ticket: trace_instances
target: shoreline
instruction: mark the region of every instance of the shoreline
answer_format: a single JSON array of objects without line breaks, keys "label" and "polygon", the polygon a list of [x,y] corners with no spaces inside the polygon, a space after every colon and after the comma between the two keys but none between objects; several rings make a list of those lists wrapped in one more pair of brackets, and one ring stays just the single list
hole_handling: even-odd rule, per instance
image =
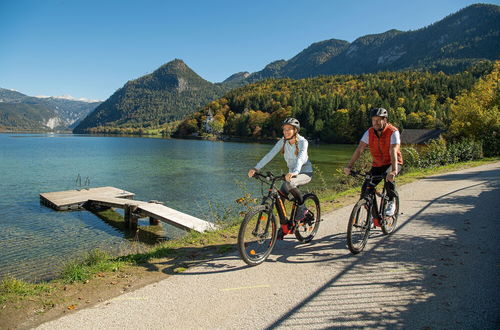
[{"label": "shoreline", "polygon": [[[215,138],[199,136],[184,136],[186,137],[172,136],[168,137],[160,134],[144,134],[140,135],[136,134],[103,134],[75,133],[68,131],[55,132],[39,131],[0,131],[0,134],[35,134],[58,135],[85,137],[116,137],[139,138],[165,139],[167,140],[171,139],[176,140],[193,140],[217,142],[255,143],[268,144],[276,143],[280,138],[255,139],[247,137],[231,137]],[[328,143],[320,141],[307,140],[314,145],[355,145],[357,144],[341,143]]]}]

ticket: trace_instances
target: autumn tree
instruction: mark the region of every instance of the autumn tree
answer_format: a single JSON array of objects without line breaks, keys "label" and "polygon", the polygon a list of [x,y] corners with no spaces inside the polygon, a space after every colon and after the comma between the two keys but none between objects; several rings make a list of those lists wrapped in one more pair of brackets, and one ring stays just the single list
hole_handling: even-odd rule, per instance
[{"label": "autumn tree", "polygon": [[500,79],[500,61],[496,61],[493,71],[488,75],[478,81],[472,90],[465,92],[458,96],[452,105],[450,114],[451,122],[449,134],[454,139],[464,137],[478,140],[482,142],[485,155],[500,155],[500,87],[499,83]]}]

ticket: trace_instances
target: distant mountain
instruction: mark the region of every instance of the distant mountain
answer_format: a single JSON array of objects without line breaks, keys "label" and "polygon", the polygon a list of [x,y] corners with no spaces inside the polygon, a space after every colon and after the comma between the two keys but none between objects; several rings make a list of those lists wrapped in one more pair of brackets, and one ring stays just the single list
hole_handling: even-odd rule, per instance
[{"label": "distant mountain", "polygon": [[141,127],[157,126],[167,122],[183,118],[205,104],[223,95],[230,88],[222,84],[214,84],[203,79],[188,67],[182,60],[177,59],[162,66],[152,73],[128,82],[98,107],[74,129],[74,133],[88,133],[90,128],[101,126],[124,127],[130,127],[134,128]]},{"label": "distant mountain", "polygon": [[194,72],[181,60],[175,60],[164,65],[153,73],[128,82],[101,105],[76,127],[74,132],[83,133],[97,127],[126,127],[131,128],[156,127],[165,123],[182,118],[194,112],[207,103],[218,98],[231,89],[251,83],[271,78],[289,78],[296,79],[326,75],[374,73],[384,71],[419,70],[450,73],[460,72],[483,60],[495,60],[500,58],[500,6],[494,5],[476,4],[465,8],[427,27],[414,31],[405,32],[393,29],[383,33],[363,36],[350,43],[344,40],[332,39],[314,43],[289,60],[278,60],[269,64],[262,70],[254,73],[242,72],[233,74],[221,83],[213,84],[203,79]]},{"label": "distant mountain", "polygon": [[26,95],[14,90],[0,88],[0,102],[4,102],[8,103],[11,102],[17,102],[27,97],[27,95]]},{"label": "distant mountain", "polygon": [[278,78],[287,77],[295,79],[317,75],[318,68],[333,57],[337,56],[349,46],[348,42],[342,40],[332,39],[313,44],[298,54],[288,61],[282,60],[276,61],[269,64],[261,71],[251,74],[246,81],[253,82],[264,79],[271,78]]},{"label": "distant mountain", "polygon": [[394,29],[380,34],[367,35],[357,39],[352,43],[345,41],[333,39],[320,42],[313,44],[291,59],[287,61],[282,60],[271,63],[261,71],[252,74],[247,78],[248,82],[269,78],[292,78],[296,79],[321,75],[373,73],[383,71],[396,71],[410,69],[437,71],[442,71],[446,73],[453,73],[461,71],[483,59],[492,60],[500,59],[500,5],[475,4],[465,8],[427,27],[414,31],[403,32]]},{"label": "distant mountain", "polygon": [[16,91],[0,88],[0,128],[8,130],[36,130],[47,131],[56,129],[61,130],[73,129],[71,128],[90,113],[101,102],[93,102],[73,100],[67,97],[44,97],[42,98],[29,96]]},{"label": "distant mountain", "polygon": [[226,85],[227,86],[233,86],[231,85],[237,86],[241,85],[241,83],[251,74],[248,72],[240,72],[232,75],[223,81],[222,84]]}]

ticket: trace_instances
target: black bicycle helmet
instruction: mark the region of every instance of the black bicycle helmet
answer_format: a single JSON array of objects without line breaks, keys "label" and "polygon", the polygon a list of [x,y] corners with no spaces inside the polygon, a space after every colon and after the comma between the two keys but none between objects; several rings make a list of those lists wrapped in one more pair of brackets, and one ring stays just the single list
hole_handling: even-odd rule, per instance
[{"label": "black bicycle helmet", "polygon": [[300,129],[300,123],[297,119],[290,117],[284,120],[282,125],[289,125],[294,126],[297,130],[298,132]]},{"label": "black bicycle helmet", "polygon": [[372,108],[370,111],[370,117],[372,117],[376,116],[388,118],[388,111],[386,109],[382,108]]}]

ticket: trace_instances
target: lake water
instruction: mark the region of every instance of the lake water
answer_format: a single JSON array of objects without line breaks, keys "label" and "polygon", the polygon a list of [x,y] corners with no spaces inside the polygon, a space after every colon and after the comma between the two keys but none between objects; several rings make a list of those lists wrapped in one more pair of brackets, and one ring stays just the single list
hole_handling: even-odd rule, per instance
[{"label": "lake water", "polygon": [[[206,220],[213,220],[214,209],[235,206],[235,200],[243,195],[245,191],[259,194],[260,188],[256,181],[246,177],[247,171],[271,148],[270,144],[222,142],[187,140],[123,137],[108,137],[43,134],[0,134],[0,276],[13,276],[30,280],[49,279],[59,272],[64,262],[94,248],[105,249],[116,255],[133,252],[140,249],[142,245],[87,211],[57,212],[39,204],[39,193],[76,189],[76,178],[80,174],[83,184],[87,176],[90,180],[90,187],[112,186],[135,193],[135,200],[158,200],[173,208]],[[355,146],[350,145],[311,145],[309,154],[317,173],[321,172],[327,184],[333,171],[347,162]],[[283,158],[279,155],[265,168],[277,173],[285,173],[286,167]],[[164,224],[164,236],[171,237],[182,235],[181,231]],[[311,191],[323,184],[317,175],[308,187]],[[144,219],[139,224],[148,224]]]}]

